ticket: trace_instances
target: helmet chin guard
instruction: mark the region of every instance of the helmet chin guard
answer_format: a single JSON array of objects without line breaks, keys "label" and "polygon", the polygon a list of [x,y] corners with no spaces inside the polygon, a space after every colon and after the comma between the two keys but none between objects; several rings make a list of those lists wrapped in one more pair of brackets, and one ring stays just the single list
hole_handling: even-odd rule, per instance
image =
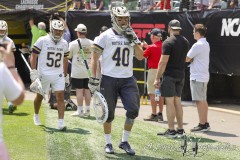
[{"label": "helmet chin guard", "polygon": [[3,34],[0,34],[0,39],[4,39],[6,37],[8,33],[8,26],[6,22],[7,21],[1,20],[0,21],[0,30],[5,31]]},{"label": "helmet chin guard", "polygon": [[[117,31],[117,32],[123,34],[127,27],[128,28],[130,25],[130,14],[126,7],[122,7],[123,6],[119,7],[113,7],[111,11],[111,19],[113,28]],[[128,17],[129,19],[129,21],[127,25],[125,26],[120,26],[117,21],[117,17]]]},{"label": "helmet chin guard", "polygon": [[[55,19],[51,21],[50,24],[50,35],[54,42],[56,42],[60,41],[63,35],[64,29],[64,23],[60,20],[55,20]],[[55,30],[62,31],[60,34],[61,35],[56,35],[55,31],[56,33],[57,31]]]}]

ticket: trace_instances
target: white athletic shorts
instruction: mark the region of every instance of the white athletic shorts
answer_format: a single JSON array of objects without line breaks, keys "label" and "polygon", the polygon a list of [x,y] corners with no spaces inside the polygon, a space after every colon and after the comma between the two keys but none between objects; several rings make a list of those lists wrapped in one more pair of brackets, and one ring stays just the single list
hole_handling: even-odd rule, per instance
[{"label": "white athletic shorts", "polygon": [[63,74],[57,74],[53,75],[44,75],[40,76],[40,79],[44,93],[47,94],[48,94],[50,88],[50,86],[53,92],[58,91],[64,91],[65,85],[65,79]]},{"label": "white athletic shorts", "polygon": [[199,101],[206,100],[207,98],[207,88],[208,82],[199,82],[195,80],[191,80],[190,83],[191,93],[193,102],[194,101]]}]

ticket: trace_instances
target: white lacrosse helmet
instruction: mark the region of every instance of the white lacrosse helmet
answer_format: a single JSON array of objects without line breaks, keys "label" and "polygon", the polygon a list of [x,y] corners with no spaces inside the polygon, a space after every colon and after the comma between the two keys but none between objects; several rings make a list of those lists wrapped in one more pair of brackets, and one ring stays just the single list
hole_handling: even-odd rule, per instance
[{"label": "white lacrosse helmet", "polygon": [[[1,30],[0,34],[0,38],[2,39],[7,36],[8,29],[8,25],[7,25],[6,21],[2,20],[0,20],[0,32]],[[3,33],[3,31],[4,31],[4,32]]]},{"label": "white lacrosse helmet", "polygon": [[50,24],[50,35],[52,39],[56,42],[60,41],[63,35],[64,29],[64,23],[60,20],[55,20],[55,19],[51,21]]},{"label": "white lacrosse helmet", "polygon": [[[125,29],[129,27],[130,25],[130,14],[127,8],[123,6],[119,7],[121,6],[117,7],[113,7],[111,13],[111,19],[113,28],[117,31],[121,33],[125,31]],[[124,26],[121,26],[118,24],[117,17],[127,17],[129,18],[129,22],[128,25]]]}]

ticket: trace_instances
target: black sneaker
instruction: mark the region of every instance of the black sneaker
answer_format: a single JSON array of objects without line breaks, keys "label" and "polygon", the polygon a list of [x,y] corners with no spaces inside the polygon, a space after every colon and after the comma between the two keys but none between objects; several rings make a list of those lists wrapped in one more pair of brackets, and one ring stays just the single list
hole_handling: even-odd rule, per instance
[{"label": "black sneaker", "polygon": [[106,144],[105,149],[105,153],[110,154],[114,154],[114,150],[112,144],[110,143],[108,144]]},{"label": "black sneaker", "polygon": [[192,129],[191,128],[191,132],[204,132],[209,130],[206,124],[202,124],[198,123],[200,124]]},{"label": "black sneaker", "polygon": [[177,136],[177,132],[174,130],[172,130],[168,129],[167,131],[163,132],[157,133],[157,135],[166,136],[172,138],[176,137]]},{"label": "black sneaker", "polygon": [[158,122],[163,122],[164,120],[163,121],[163,117],[162,113],[159,112],[158,115]]},{"label": "black sneaker", "polygon": [[133,149],[132,150],[130,145],[126,140],[125,142],[121,142],[119,145],[119,148],[124,150],[128,155],[135,155],[135,151]]},{"label": "black sneaker", "polygon": [[208,132],[211,128],[208,122],[205,123],[205,124],[208,130],[207,130]]},{"label": "black sneaker", "polygon": [[184,129],[177,129],[176,133],[177,131],[177,137],[182,137],[186,134],[185,133]]},{"label": "black sneaker", "polygon": [[153,114],[152,113],[149,117],[145,118],[144,117],[144,121],[156,121],[157,123],[158,119],[158,116]]}]

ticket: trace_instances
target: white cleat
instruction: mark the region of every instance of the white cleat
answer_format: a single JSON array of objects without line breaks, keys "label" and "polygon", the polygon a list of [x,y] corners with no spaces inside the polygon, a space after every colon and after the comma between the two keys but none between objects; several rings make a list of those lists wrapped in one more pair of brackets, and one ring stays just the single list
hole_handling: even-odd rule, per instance
[{"label": "white cleat", "polygon": [[72,114],[71,115],[71,116],[78,117],[83,117],[83,111],[80,112],[80,113],[77,111]]},{"label": "white cleat", "polygon": [[58,127],[60,131],[66,131],[67,129],[68,128],[64,125],[59,125],[59,127]]},{"label": "white cleat", "polygon": [[34,124],[38,126],[41,125],[40,118],[37,116],[33,116]]},{"label": "white cleat", "polygon": [[90,115],[90,110],[88,110],[84,113],[84,117],[85,116],[89,117]]}]

